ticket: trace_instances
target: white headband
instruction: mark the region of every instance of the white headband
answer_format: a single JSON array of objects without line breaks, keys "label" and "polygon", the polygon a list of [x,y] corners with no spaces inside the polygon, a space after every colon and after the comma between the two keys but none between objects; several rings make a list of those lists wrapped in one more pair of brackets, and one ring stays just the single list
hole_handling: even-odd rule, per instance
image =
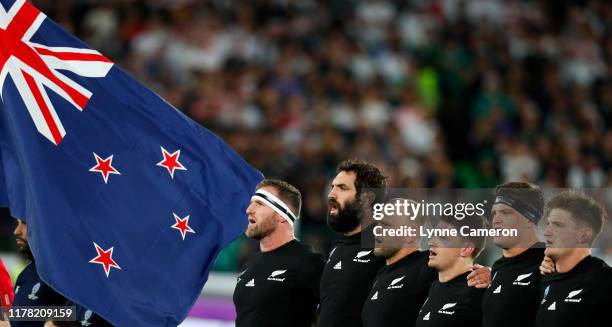
[{"label": "white headband", "polygon": [[262,189],[256,191],[254,195],[252,196],[251,200],[258,199],[265,203],[265,204],[271,208],[284,218],[292,225],[297,218],[285,203],[277,197],[270,193]]}]

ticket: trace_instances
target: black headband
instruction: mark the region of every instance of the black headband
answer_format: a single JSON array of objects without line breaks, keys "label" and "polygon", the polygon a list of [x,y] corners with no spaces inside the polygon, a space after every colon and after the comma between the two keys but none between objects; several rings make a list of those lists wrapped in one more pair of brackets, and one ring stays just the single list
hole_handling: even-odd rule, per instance
[{"label": "black headband", "polygon": [[519,198],[515,197],[510,194],[501,194],[496,197],[494,202],[495,204],[502,203],[507,205],[511,207],[522,215],[527,219],[531,221],[537,225],[542,215],[542,213],[525,201]]}]

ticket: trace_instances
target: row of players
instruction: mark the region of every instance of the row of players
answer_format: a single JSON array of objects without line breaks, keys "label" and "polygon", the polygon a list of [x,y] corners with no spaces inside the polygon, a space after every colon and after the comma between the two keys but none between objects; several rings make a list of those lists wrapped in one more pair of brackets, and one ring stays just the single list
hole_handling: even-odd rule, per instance
[{"label": "row of players", "polygon": [[[265,180],[259,184],[247,210],[248,221],[247,236],[259,241],[261,251],[248,262],[246,269],[239,274],[233,298],[237,311],[236,326],[420,326],[602,326],[612,322],[612,301],[608,296],[612,290],[612,269],[601,260],[590,255],[592,244],[602,229],[606,210],[591,197],[578,191],[563,191],[545,204],[541,190],[535,185],[519,182],[501,184],[495,190],[495,200],[491,212],[493,228],[517,229],[519,237],[494,237],[494,244],[502,249],[503,256],[496,261],[491,268],[475,265],[474,261],[484,247],[484,238],[464,236],[430,238],[428,252],[421,250],[419,236],[403,238],[400,245],[378,239],[372,248],[364,248],[364,239],[371,236],[373,227],[363,221],[371,212],[373,203],[382,203],[386,187],[385,177],[377,167],[366,162],[349,160],[340,164],[328,195],[327,224],[339,234],[326,261],[294,238],[293,225],[299,215],[301,204],[300,192],[288,183],[276,180]],[[466,225],[473,229],[484,228],[482,217],[458,220],[452,217],[440,219],[437,228],[458,228]],[[397,228],[402,225],[415,228],[421,223],[418,219],[409,221],[387,217],[378,223],[387,228]],[[545,244],[539,240],[537,229],[540,218],[545,219]]]}]

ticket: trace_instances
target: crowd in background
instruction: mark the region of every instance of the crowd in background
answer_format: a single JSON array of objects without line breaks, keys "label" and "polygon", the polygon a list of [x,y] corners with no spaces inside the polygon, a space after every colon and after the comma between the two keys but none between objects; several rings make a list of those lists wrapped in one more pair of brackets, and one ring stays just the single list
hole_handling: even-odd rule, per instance
[{"label": "crowd in background", "polygon": [[[51,18],[121,66],[176,107],[223,138],[249,162],[267,176],[283,179],[297,186],[304,196],[300,236],[323,252],[330,233],[325,226],[326,194],[337,164],[346,157],[359,157],[376,163],[389,177],[389,186],[414,188],[491,187],[508,180],[532,181],[543,187],[603,188],[612,186],[612,30],[612,6],[608,1],[446,0],[269,0],[247,1],[232,0],[116,1],[60,0],[33,2]],[[225,264],[230,270],[234,259]]]}]

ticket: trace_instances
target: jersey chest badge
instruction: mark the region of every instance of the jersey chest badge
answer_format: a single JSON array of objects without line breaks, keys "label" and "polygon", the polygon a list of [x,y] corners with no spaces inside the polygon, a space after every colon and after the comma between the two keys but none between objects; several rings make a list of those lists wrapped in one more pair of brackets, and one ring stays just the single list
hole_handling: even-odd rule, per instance
[{"label": "jersey chest badge", "polygon": [[39,299],[38,298],[37,294],[40,288],[40,281],[33,286],[33,287],[30,294],[28,295],[28,299],[33,300]]},{"label": "jersey chest badge", "polygon": [[367,256],[373,251],[371,250],[367,250],[369,251],[362,251],[358,252],[353,260],[355,262],[363,263],[367,263],[371,261],[371,259],[370,258],[366,259],[364,258]]},{"label": "jersey chest badge", "polygon": [[277,270],[273,271],[267,279],[267,280],[271,281],[284,282],[285,278],[285,273],[288,271],[286,270]]}]

